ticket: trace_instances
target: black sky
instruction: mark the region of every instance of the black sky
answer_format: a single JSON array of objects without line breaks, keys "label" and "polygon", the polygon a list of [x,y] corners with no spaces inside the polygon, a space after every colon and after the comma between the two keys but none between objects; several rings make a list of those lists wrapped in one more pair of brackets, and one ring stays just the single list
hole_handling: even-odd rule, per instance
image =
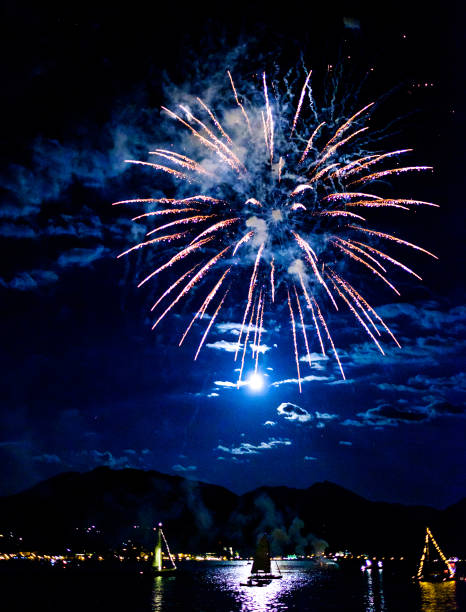
[{"label": "black sky", "polygon": [[[326,478],[370,498],[444,506],[464,496],[465,373],[464,228],[464,17],[457,3],[445,3],[434,11],[419,3],[345,5],[290,2],[274,9],[265,3],[160,3],[104,7],[80,3],[59,8],[8,2],[4,16],[4,98],[0,220],[1,249],[0,274],[2,344],[1,369],[0,455],[2,462],[0,494],[12,493],[61,470],[86,470],[101,464],[170,470],[242,492],[264,483],[304,487]],[[383,289],[371,298],[402,341],[403,351],[388,349],[385,359],[376,354],[348,316],[330,318],[350,381],[341,384],[333,361],[316,358],[311,380],[304,383],[302,394],[285,380],[295,377],[288,338],[267,336],[263,370],[267,377],[266,389],[260,393],[229,387],[236,375],[231,353],[210,346],[194,365],[195,340],[179,350],[169,340],[191,316],[189,303],[154,334],[148,311],[160,285],[137,291],[137,281],[151,265],[143,256],[116,260],[116,254],[136,241],[128,211],[110,205],[114,201],[165,188],[153,175],[127,168],[122,161],[129,155],[142,160],[160,138],[162,119],[158,109],[174,91],[192,87],[199,75],[224,70],[227,53],[246,44],[237,65],[257,70],[277,63],[288,68],[304,62],[323,78],[329,65],[344,65],[346,84],[374,68],[360,96],[364,104],[393,90],[380,110],[380,123],[405,114],[392,137],[397,146],[413,146],[417,163],[435,166],[433,175],[410,178],[401,183],[413,196],[440,204],[441,209],[423,210],[402,224],[405,237],[439,254],[439,261],[413,256],[409,260],[423,275],[423,284],[403,284],[403,297],[396,301]],[[227,331],[213,330],[211,343],[235,340]],[[241,315],[230,309],[223,321],[238,321]]]}]

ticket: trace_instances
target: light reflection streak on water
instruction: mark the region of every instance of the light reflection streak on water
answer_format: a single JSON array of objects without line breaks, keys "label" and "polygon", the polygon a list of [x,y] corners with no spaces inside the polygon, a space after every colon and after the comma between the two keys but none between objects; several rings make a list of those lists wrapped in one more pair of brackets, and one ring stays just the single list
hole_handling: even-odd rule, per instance
[{"label": "light reflection streak on water", "polygon": [[380,611],[383,612],[385,611],[385,601],[383,587],[383,571],[380,567],[379,572],[379,584],[380,604]]},{"label": "light reflection streak on water", "polygon": [[440,610],[443,612],[448,612],[458,610],[456,598],[456,584],[453,580],[441,583],[420,582],[419,585],[421,593],[421,608],[422,612],[437,612]]},{"label": "light reflection streak on water", "polygon": [[[239,565],[231,572],[225,573],[222,588],[229,590],[232,594],[235,600],[240,603],[242,612],[259,612],[272,611],[277,612],[288,609],[288,605],[279,600],[285,595],[299,588],[302,583],[310,581],[302,573],[302,568],[291,568],[287,563],[279,562],[280,571],[282,572],[282,579],[275,579],[265,586],[244,586],[240,583],[245,583],[250,573],[251,567],[248,563]],[[216,576],[214,580],[218,581],[220,577]]]},{"label": "light reflection streak on water", "polygon": [[155,612],[161,612],[163,608],[164,598],[164,582],[165,578],[161,576],[156,576],[153,580],[153,588],[152,611]]},{"label": "light reflection streak on water", "polygon": [[365,573],[367,577],[367,585],[366,606],[366,612],[376,612],[373,585],[372,572],[369,568]]},{"label": "light reflection streak on water", "polygon": [[383,572],[382,568],[376,570],[374,566],[373,568],[368,569],[363,573],[366,575],[367,583],[367,591],[365,595],[365,612],[386,612],[385,599],[383,585]]}]

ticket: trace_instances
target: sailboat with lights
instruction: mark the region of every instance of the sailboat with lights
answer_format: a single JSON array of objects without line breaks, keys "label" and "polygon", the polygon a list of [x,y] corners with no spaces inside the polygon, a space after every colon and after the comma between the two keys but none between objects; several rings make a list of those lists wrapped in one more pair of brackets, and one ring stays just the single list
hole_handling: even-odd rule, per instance
[{"label": "sailboat with lights", "polygon": [[264,535],[259,541],[254,557],[250,575],[245,583],[241,583],[242,586],[265,586],[271,583],[272,580],[277,579],[281,579],[282,577],[278,563],[276,562],[278,574],[273,574],[271,570],[271,562],[269,542],[267,536]]},{"label": "sailboat with lights", "polygon": [[423,551],[421,557],[417,574],[415,578],[419,581],[432,582],[442,582],[455,580],[455,566],[454,562],[447,559],[434,538],[429,528],[427,526],[426,531]]},{"label": "sailboat with lights", "polygon": [[[177,569],[164,534],[162,530],[162,523],[159,523],[157,528],[156,541],[153,555],[152,568],[152,574],[155,576],[173,575]],[[165,549],[171,565],[170,567],[163,567],[163,547]]]}]

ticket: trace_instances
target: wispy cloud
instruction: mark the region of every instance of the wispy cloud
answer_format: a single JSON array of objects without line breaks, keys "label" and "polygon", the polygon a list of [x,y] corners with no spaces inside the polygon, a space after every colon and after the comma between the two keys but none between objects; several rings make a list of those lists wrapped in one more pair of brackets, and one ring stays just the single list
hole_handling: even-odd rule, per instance
[{"label": "wispy cloud", "polygon": [[[312,382],[324,382],[334,380],[330,377],[326,376],[319,376],[309,375],[301,378],[301,383]],[[290,378],[271,383],[271,387],[278,387],[285,384],[291,384],[298,385],[298,378]]]},{"label": "wispy cloud", "polygon": [[337,414],[332,414],[324,412],[321,413],[321,412],[316,411],[315,414],[316,419],[325,420],[332,420],[338,418],[339,415]]},{"label": "wispy cloud", "polygon": [[291,440],[284,438],[269,438],[268,441],[257,444],[252,444],[247,442],[243,442],[237,446],[228,447],[223,445],[217,445],[216,450],[233,455],[245,455],[258,454],[266,450],[270,450],[282,446],[289,446],[292,444]]},{"label": "wispy cloud", "polygon": [[282,416],[287,420],[292,421],[296,421],[302,423],[310,421],[313,417],[308,411],[294,404],[287,402],[285,402],[280,404],[277,408],[277,413]]},{"label": "wispy cloud", "polygon": [[101,245],[100,245],[93,249],[87,248],[77,248],[68,250],[60,255],[57,261],[58,265],[62,267],[73,266],[87,266],[91,263],[101,258],[110,251]]},{"label": "wispy cloud", "polygon": [[172,466],[172,470],[174,471],[181,472],[192,472],[197,470],[197,466],[192,465],[184,466],[180,464],[176,464]]}]

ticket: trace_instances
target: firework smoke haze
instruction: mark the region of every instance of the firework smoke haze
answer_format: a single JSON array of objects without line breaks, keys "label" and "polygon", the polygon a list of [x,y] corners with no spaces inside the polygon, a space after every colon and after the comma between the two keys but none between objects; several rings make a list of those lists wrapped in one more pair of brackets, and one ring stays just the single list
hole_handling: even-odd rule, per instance
[{"label": "firework smoke haze", "polygon": [[[264,72],[246,79],[231,70],[225,72],[223,89],[215,79],[201,96],[179,95],[173,106],[162,107],[171,126],[172,144],[152,152],[160,163],[130,160],[131,164],[141,164],[158,175],[172,181],[176,197],[154,199],[137,197],[118,203],[138,208],[132,221],[148,224],[147,235],[166,230],[168,234],[142,242],[121,253],[129,256],[133,250],[156,248],[160,259],[156,269],[148,272],[139,287],[160,273],[172,275],[153,307],[157,307],[155,326],[189,293],[202,304],[182,335],[181,344],[197,319],[211,311],[195,356],[196,360],[215,319],[220,320],[222,306],[230,301],[238,309],[243,321],[234,359],[241,355],[238,388],[246,359],[252,358],[257,373],[259,352],[256,348],[258,326],[267,321],[267,313],[275,309],[288,318],[290,350],[296,364],[300,392],[299,354],[311,355],[306,328],[315,329],[314,344],[333,353],[344,378],[326,313],[350,312],[383,355],[382,340],[399,343],[353,280],[362,277],[400,294],[389,278],[395,269],[421,278],[400,260],[399,247],[414,249],[428,255],[432,253],[400,237],[379,231],[369,216],[373,210],[388,214],[393,207],[408,215],[412,209],[434,204],[404,197],[383,197],[383,187],[401,174],[432,170],[431,166],[398,165],[398,157],[412,154],[412,148],[380,153],[378,139],[371,134],[369,119],[378,108],[370,99],[344,113],[336,114],[334,105],[321,105],[313,98],[311,70],[293,82],[271,78]],[[220,300],[216,294],[227,273],[229,284]],[[396,258],[385,252],[387,240],[398,247]],[[345,278],[347,273],[352,276],[352,285]],[[149,204],[149,212],[140,209]],[[170,304],[164,300],[171,293]]]}]

